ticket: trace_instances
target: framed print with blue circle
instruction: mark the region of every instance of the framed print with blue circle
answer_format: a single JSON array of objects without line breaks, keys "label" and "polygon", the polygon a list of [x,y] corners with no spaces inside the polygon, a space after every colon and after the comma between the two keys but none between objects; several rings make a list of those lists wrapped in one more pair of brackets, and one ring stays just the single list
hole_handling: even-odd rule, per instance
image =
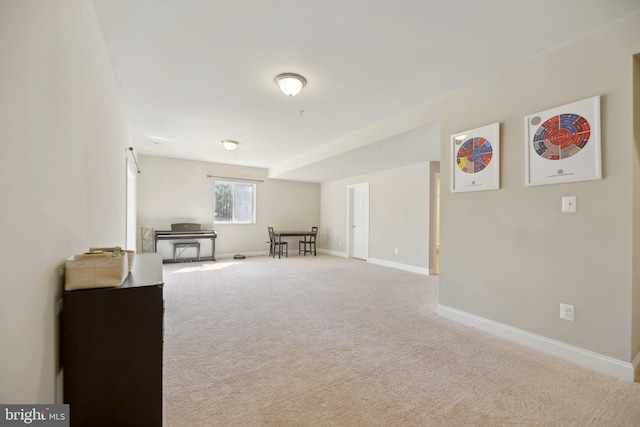
[{"label": "framed print with blue circle", "polygon": [[451,187],[451,192],[466,192],[499,189],[499,160],[500,146],[499,123],[489,125],[451,135],[452,160]]},{"label": "framed print with blue circle", "polygon": [[601,179],[600,98],[600,96],[590,98],[530,115],[525,118],[525,185],[530,186],[574,182]]}]

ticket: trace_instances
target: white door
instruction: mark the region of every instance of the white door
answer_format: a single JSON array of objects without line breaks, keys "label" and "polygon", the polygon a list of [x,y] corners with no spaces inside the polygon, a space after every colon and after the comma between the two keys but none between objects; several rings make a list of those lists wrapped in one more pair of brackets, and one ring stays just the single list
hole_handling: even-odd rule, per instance
[{"label": "white door", "polygon": [[351,257],[366,260],[368,259],[369,227],[369,183],[364,183],[355,185],[349,186],[349,203],[350,251]]},{"label": "white door", "polygon": [[136,220],[137,213],[136,202],[136,184],[137,180],[136,169],[132,169],[136,166],[127,161],[127,177],[126,184],[127,184],[126,195],[126,249],[134,250],[140,253],[141,249],[137,246],[136,239],[136,231],[137,227]]}]

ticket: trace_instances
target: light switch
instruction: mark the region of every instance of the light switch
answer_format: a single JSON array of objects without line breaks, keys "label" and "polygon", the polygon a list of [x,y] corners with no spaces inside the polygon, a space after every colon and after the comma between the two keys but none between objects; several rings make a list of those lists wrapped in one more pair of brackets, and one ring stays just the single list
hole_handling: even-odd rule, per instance
[{"label": "light switch", "polygon": [[576,212],[576,196],[564,196],[562,199],[562,212],[566,213],[567,212]]}]

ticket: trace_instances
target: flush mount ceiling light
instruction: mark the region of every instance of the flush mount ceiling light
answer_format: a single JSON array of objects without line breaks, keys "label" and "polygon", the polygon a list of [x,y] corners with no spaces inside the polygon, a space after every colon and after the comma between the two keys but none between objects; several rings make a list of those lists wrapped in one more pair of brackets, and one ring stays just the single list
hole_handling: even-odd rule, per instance
[{"label": "flush mount ceiling light", "polygon": [[306,84],[306,79],[298,74],[292,73],[284,73],[275,77],[275,82],[280,88],[285,95],[289,96],[293,96],[297,95]]},{"label": "flush mount ceiling light", "polygon": [[239,144],[237,141],[229,140],[221,140],[222,144],[226,150],[231,151],[235,150]]}]

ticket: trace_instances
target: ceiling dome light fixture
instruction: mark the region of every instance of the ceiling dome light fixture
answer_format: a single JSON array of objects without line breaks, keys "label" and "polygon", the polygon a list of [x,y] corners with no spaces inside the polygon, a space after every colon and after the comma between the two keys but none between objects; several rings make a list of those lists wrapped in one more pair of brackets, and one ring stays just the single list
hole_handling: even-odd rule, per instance
[{"label": "ceiling dome light fixture", "polygon": [[221,140],[222,144],[226,150],[231,151],[235,150],[239,144],[237,141],[229,140]]},{"label": "ceiling dome light fixture", "polygon": [[284,94],[291,97],[297,95],[306,84],[306,79],[300,75],[293,73],[284,73],[275,77],[275,82],[280,88]]}]

